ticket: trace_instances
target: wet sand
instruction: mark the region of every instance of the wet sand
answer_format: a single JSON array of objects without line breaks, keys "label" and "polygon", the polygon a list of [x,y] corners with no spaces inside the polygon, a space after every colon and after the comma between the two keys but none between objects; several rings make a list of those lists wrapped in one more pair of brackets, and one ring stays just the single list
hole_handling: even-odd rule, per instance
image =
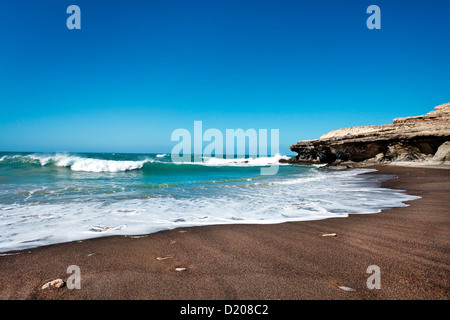
[{"label": "wet sand", "polygon": [[[450,251],[450,214],[449,210],[450,170],[391,166],[375,167],[383,174],[395,174],[399,178],[383,182],[384,187],[402,189],[413,195],[419,195],[421,199],[408,202],[410,206],[385,210],[376,214],[363,214],[317,221],[293,222],[271,225],[229,225],[196,227],[164,231],[140,237],[120,236],[108,237],[48,246],[0,256],[0,299],[245,299],[283,299],[449,299]],[[81,290],[66,288],[41,290],[42,284],[57,278],[67,279],[70,275],[66,271],[69,265],[78,265],[81,271]],[[377,265],[381,272],[381,289],[367,289],[367,267]],[[322,237],[321,233],[337,233],[336,237]],[[343,291],[339,286],[350,287],[356,291]],[[175,268],[188,268],[177,272]]]}]

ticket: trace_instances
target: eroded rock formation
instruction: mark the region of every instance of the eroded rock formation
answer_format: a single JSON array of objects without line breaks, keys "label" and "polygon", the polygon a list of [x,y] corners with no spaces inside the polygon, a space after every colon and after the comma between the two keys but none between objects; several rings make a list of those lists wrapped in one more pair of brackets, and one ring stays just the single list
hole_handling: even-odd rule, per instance
[{"label": "eroded rock formation", "polygon": [[332,131],[315,140],[300,141],[296,144],[289,146],[298,155],[286,161],[295,164],[318,164],[322,163],[333,164],[344,164],[349,166],[368,165],[378,163],[386,163],[403,161],[428,162],[436,164],[450,164],[450,102],[436,107],[426,115],[394,119],[392,124],[366,126],[345,128]]}]

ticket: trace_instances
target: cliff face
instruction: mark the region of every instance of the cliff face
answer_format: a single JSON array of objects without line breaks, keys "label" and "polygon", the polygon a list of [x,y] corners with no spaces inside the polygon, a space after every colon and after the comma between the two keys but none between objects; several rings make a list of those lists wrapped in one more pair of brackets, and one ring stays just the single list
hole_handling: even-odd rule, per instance
[{"label": "cliff face", "polygon": [[429,162],[435,164],[445,163],[450,165],[450,102],[436,107],[426,115],[394,119],[392,124],[344,128],[332,131],[315,140],[300,141],[296,144],[290,146],[290,149],[298,154],[298,155],[286,161],[295,164],[318,164],[322,163],[335,164],[345,164],[350,166],[365,165],[403,161]]}]

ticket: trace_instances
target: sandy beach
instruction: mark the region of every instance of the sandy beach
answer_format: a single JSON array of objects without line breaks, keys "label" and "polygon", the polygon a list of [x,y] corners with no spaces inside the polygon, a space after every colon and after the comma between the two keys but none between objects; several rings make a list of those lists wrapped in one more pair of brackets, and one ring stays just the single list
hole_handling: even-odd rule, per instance
[{"label": "sandy beach", "polygon": [[[144,236],[114,236],[54,245],[0,255],[0,299],[236,299],[280,299],[284,300],[313,299],[449,299],[450,251],[450,221],[448,205],[450,170],[393,166],[378,166],[380,174],[393,174],[399,177],[383,183],[384,187],[401,189],[423,198],[408,202],[409,206],[385,210],[376,214],[356,214],[346,218],[335,218],[317,221],[293,222],[271,225],[224,225],[186,228],[164,231]],[[78,265],[81,271],[81,289],[40,289],[45,282],[60,278],[66,280],[71,275],[65,272],[70,265]],[[367,289],[366,280],[371,275],[365,272],[370,265],[379,266],[381,273],[381,289]],[[336,233],[336,236],[322,237],[322,233]],[[340,286],[351,287],[354,291],[341,290]],[[187,268],[179,272],[175,268]]]}]

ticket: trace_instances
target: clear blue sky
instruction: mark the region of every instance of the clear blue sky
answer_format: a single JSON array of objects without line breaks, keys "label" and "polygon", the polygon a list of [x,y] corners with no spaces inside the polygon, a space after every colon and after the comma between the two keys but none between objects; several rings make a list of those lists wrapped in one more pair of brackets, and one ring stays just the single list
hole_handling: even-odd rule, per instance
[{"label": "clear blue sky", "polygon": [[[203,120],[203,128],[234,129],[279,129],[281,149],[286,153],[289,145],[301,139],[314,139],[331,130],[350,126],[389,123],[396,117],[424,114],[438,104],[450,102],[450,1],[348,0],[343,1],[259,0],[173,0],[121,1],[43,0],[39,1],[1,0],[0,8],[0,151],[169,152],[176,143],[170,141],[171,132],[179,127],[193,131],[193,120]],[[66,26],[66,7],[76,3],[81,9],[81,30],[69,30]],[[367,6],[375,4],[381,8],[381,30],[370,30],[366,28]]]}]

